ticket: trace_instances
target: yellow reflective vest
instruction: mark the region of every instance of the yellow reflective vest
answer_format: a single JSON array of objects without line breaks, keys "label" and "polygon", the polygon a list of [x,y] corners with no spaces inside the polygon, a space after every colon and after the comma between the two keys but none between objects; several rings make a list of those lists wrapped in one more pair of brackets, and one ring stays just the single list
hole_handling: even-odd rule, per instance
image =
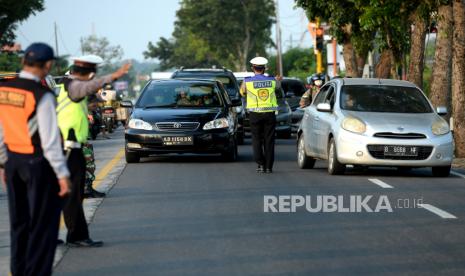
[{"label": "yellow reflective vest", "polygon": [[270,77],[262,75],[256,75],[252,77],[248,77],[244,79],[246,91],[247,91],[247,102],[246,109],[250,112],[274,112],[278,110],[278,105],[275,91],[276,87],[276,81],[274,77]]},{"label": "yellow reflective vest", "polygon": [[69,140],[69,133],[73,128],[77,142],[82,143],[87,142],[89,131],[88,118],[87,97],[82,100],[78,102],[73,102],[69,97],[64,84],[57,85],[61,89],[57,99],[57,115],[58,125],[60,129],[62,135],[65,141]]}]

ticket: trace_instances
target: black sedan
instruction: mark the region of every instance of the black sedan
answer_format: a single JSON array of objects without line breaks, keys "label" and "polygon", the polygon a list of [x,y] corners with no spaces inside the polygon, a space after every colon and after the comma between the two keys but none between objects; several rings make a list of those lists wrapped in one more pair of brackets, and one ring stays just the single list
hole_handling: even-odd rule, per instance
[{"label": "black sedan", "polygon": [[[241,104],[240,100],[232,102],[222,85],[218,81],[198,80],[164,80],[162,81],[152,81],[146,85],[135,105],[125,133],[126,148],[125,146],[126,159],[127,163],[137,163],[143,157],[155,154],[180,153],[221,153],[225,160],[234,161],[237,157],[237,116],[233,108]],[[131,106],[131,102],[125,102],[122,106]]]}]

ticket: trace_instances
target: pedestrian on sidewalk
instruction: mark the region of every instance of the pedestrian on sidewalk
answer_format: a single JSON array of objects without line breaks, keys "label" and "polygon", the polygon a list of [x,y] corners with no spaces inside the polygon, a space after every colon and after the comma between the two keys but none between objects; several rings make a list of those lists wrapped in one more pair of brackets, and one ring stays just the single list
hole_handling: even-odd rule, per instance
[{"label": "pedestrian on sidewalk", "polygon": [[272,173],[274,161],[275,133],[276,121],[276,117],[275,113],[278,111],[278,107],[275,89],[279,89],[280,85],[276,78],[269,76],[265,76],[266,67],[268,60],[263,57],[256,57],[250,61],[255,76],[245,78],[240,91],[242,95],[247,98],[246,103],[246,108],[249,113],[250,126],[252,135],[254,161],[258,164],[257,173]]},{"label": "pedestrian on sidewalk", "polygon": [[64,78],[59,86],[60,92],[57,99],[58,103],[56,111],[58,118],[58,122],[64,141],[65,151],[68,159],[67,162],[71,175],[72,191],[65,204],[63,210],[65,223],[68,230],[66,241],[69,247],[99,247],[103,245],[103,241],[95,241],[90,238],[87,224],[83,208],[84,191],[86,178],[86,162],[83,151],[83,146],[87,141],[89,133],[87,97],[97,92],[105,84],[110,83],[123,76],[127,73],[131,66],[128,62],[115,72],[109,75],[94,79],[97,70],[97,66],[103,62],[102,58],[94,55],[88,55],[77,58],[74,58],[74,62],[70,71],[70,75]]},{"label": "pedestrian on sidewalk", "polygon": [[62,148],[55,110],[55,99],[54,92],[42,85],[41,81],[50,71],[55,58],[52,47],[42,43],[33,43],[26,50],[22,61],[23,67],[18,77],[0,84],[0,173],[2,181],[6,181],[9,208],[11,245],[10,268],[12,275],[44,276],[51,275],[53,263],[57,242],[62,201],[60,197],[66,196],[69,192],[70,182],[69,178],[70,174]]}]

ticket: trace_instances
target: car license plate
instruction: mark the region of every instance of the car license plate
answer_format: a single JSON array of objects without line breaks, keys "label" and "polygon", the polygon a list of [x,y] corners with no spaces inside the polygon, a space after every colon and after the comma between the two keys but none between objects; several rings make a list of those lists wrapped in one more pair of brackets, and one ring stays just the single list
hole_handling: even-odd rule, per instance
[{"label": "car license plate", "polygon": [[168,146],[187,145],[193,145],[193,137],[191,136],[166,136],[162,138],[163,142],[163,145]]},{"label": "car license plate", "polygon": [[387,156],[418,156],[418,147],[408,146],[384,146],[384,155]]}]

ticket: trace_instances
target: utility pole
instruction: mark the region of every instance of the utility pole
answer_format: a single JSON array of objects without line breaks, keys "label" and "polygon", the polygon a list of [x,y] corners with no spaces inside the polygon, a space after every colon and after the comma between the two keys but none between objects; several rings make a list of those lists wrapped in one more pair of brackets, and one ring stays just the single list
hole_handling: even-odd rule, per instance
[{"label": "utility pole", "polygon": [[[322,51],[323,51],[322,47],[318,47],[318,40],[317,43],[317,51],[316,55],[317,67],[316,69],[318,74],[323,72],[322,59]],[[321,36],[324,34],[320,34],[317,32],[321,31],[320,26],[320,20],[318,17],[316,21],[316,25],[317,41],[320,35]],[[322,39],[321,37],[320,39]]]},{"label": "utility pole", "polygon": [[333,76],[337,76],[338,74],[338,66],[337,55],[338,57],[337,50],[337,42],[335,38],[332,39],[333,57]]},{"label": "utility pole", "polygon": [[[58,40],[57,28],[57,24],[58,23],[54,22],[54,28],[55,44],[55,48],[56,56],[58,59],[59,55]],[[57,71],[60,71],[60,67],[59,63],[56,63]]]},{"label": "utility pole", "polygon": [[277,63],[276,61],[277,67],[277,73],[279,76],[283,76],[282,56],[281,39],[281,30],[280,26],[279,9],[279,0],[275,0],[276,18],[276,35],[277,55]]}]

